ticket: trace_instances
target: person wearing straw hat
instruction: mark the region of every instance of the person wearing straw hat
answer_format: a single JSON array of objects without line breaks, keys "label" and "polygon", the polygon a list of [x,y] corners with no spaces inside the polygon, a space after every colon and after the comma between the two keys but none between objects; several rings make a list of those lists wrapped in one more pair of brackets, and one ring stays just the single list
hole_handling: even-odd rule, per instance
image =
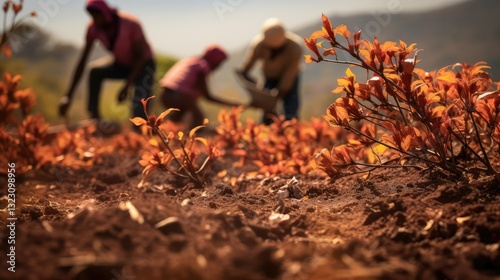
[{"label": "person wearing straw hat", "polygon": [[[302,53],[302,39],[297,35],[286,30],[281,21],[275,18],[270,18],[264,22],[261,34],[257,35],[252,41],[243,64],[237,72],[249,81],[255,82],[256,81],[248,74],[257,62],[262,61],[262,72],[265,79],[264,88],[277,93],[277,97],[283,101],[284,114],[286,119],[298,118],[298,114],[300,102],[299,97],[299,81]],[[272,116],[276,116],[276,109],[264,111],[263,122],[268,125],[273,121]]]},{"label": "person wearing straw hat", "polygon": [[178,112],[172,112],[168,115],[168,119],[176,123],[182,123],[186,115],[191,115],[191,119],[187,128],[191,129],[204,123],[204,115],[197,102],[201,96],[210,101],[231,106],[238,106],[242,104],[235,104],[218,98],[211,93],[208,86],[208,76],[214,71],[227,59],[227,53],[221,46],[213,45],[207,47],[201,56],[194,56],[182,59],[172,66],[162,78],[159,83],[163,90],[161,97],[161,101],[166,108],[178,108]]},{"label": "person wearing straw hat", "polygon": [[109,63],[91,68],[89,76],[89,96],[87,108],[91,118],[99,120],[101,116],[99,109],[99,98],[103,79],[115,79],[124,80],[125,84],[118,94],[117,99],[120,103],[127,99],[130,88],[134,86],[134,96],[132,106],[132,113],[134,117],[146,117],[142,104],[140,99],[149,97],[151,93],[156,65],[153,56],[152,50],[146,39],[139,21],[134,15],[112,8],[104,0],[87,0],[86,9],[92,18],[87,26],[86,43],[66,95],[59,102],[59,115],[66,116],[76,87],[82,75],[88,57],[95,41],[100,41],[104,47],[113,53],[114,59]]}]

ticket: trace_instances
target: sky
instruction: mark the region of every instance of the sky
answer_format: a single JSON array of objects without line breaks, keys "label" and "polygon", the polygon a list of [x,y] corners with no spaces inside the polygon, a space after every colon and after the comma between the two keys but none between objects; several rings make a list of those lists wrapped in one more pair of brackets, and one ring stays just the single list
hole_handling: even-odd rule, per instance
[{"label": "sky", "polygon": [[[206,45],[216,43],[221,45],[230,51],[241,49],[255,36],[259,33],[262,22],[271,17],[277,17],[284,23],[285,27],[292,30],[301,26],[321,20],[321,13],[329,14],[346,15],[360,13],[403,13],[430,10],[465,1],[461,0],[353,0],[346,1],[330,0],[180,0],[108,0],[109,4],[125,11],[135,14],[141,21],[148,40],[156,52],[181,57],[195,55],[201,52]],[[37,11],[38,17],[32,20],[39,26],[47,30],[60,40],[81,46],[83,43],[86,25],[90,18],[84,8],[85,0],[25,0],[25,7],[24,12]]]}]

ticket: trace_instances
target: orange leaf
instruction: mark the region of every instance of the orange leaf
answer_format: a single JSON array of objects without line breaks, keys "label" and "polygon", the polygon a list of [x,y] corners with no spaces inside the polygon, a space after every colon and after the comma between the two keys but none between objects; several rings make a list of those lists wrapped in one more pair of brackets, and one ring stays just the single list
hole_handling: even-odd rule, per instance
[{"label": "orange leaf", "polygon": [[305,59],[305,63],[308,64],[314,62],[318,62],[318,60],[310,55],[304,55]]},{"label": "orange leaf", "polygon": [[22,6],[22,2],[18,4],[12,3],[12,7],[15,14],[17,14],[21,11],[23,4]]},{"label": "orange leaf", "polygon": [[316,41],[317,40],[313,39],[304,38],[304,40],[306,47],[314,53],[318,58],[318,60],[322,60],[322,58],[317,46]]},{"label": "orange leaf", "polygon": [[218,171],[217,176],[219,178],[224,178],[227,174],[227,170],[223,170],[219,172]]},{"label": "orange leaf", "polygon": [[344,87],[340,86],[335,89],[331,91],[331,93],[336,94],[342,93],[344,91]]},{"label": "orange leaf", "polygon": [[332,28],[332,24],[330,20],[323,14],[322,15],[322,21],[324,30],[329,37],[329,39],[334,41],[335,39],[335,35]]},{"label": "orange leaf", "polygon": [[451,71],[440,71],[440,72],[438,75],[437,80],[438,80],[450,83],[456,83],[457,81],[455,74]]},{"label": "orange leaf", "polygon": [[351,81],[345,78],[339,78],[338,80],[337,78],[337,82],[340,88],[341,86],[342,88],[342,89],[347,87],[351,85]]},{"label": "orange leaf", "polygon": [[325,49],[324,53],[323,51],[323,56],[327,56],[329,55],[333,56],[336,55],[336,52],[334,48],[328,48],[330,49]]},{"label": "orange leaf", "polygon": [[179,109],[175,108],[170,108],[166,110],[161,113],[158,117],[156,121],[158,124],[159,120],[162,120],[169,114],[173,111],[180,111]]},{"label": "orange leaf", "polygon": [[208,144],[207,139],[201,137],[197,137],[193,139],[202,143],[206,146],[208,146]]},{"label": "orange leaf", "polygon": [[[147,98],[148,99],[142,98],[141,100],[141,104],[142,102],[144,112],[147,112],[147,104],[151,98],[152,99],[156,97],[154,95]],[[147,116],[147,113],[146,114]]]},{"label": "orange leaf", "polygon": [[350,68],[347,68],[346,72],[345,72],[349,78],[356,78],[355,74],[352,72]]},{"label": "orange leaf", "polygon": [[198,126],[190,130],[189,134],[189,138],[193,139],[195,135],[196,131],[197,131],[202,128],[207,127],[203,125],[199,125],[201,126]]},{"label": "orange leaf", "polygon": [[363,144],[358,140],[354,139],[349,139],[348,142],[350,145],[356,145],[354,146],[359,145]]},{"label": "orange leaf", "polygon": [[8,45],[6,44],[2,46],[0,50],[0,53],[4,53],[7,58],[10,58],[12,56],[12,52]]},{"label": "orange leaf", "polygon": [[233,150],[232,153],[234,156],[245,157],[249,154],[248,153],[246,150],[242,149],[236,149],[238,150]]},{"label": "orange leaf", "polygon": [[344,24],[340,25],[335,28],[335,34],[340,34],[346,38],[347,38],[350,32],[348,30],[346,25]]},{"label": "orange leaf", "polygon": [[320,38],[329,39],[327,34],[325,34],[324,30],[318,30],[316,31],[315,31],[311,34],[310,39],[315,40],[319,39]]},{"label": "orange leaf", "polygon": [[151,138],[148,142],[149,144],[155,147],[159,147],[159,144],[157,140],[153,138]]},{"label": "orange leaf", "polygon": [[144,119],[140,117],[134,117],[136,118],[131,118],[130,121],[135,124],[133,125],[140,126],[148,124],[146,123],[148,122]]}]

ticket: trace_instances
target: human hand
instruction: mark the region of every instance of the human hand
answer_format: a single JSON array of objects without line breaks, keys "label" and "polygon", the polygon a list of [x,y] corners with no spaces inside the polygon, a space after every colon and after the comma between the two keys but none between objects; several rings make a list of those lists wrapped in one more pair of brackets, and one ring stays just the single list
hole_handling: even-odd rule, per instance
[{"label": "human hand", "polygon": [[66,117],[67,112],[69,108],[71,102],[71,98],[67,97],[69,96],[65,96],[60,99],[58,109],[59,116],[64,117]]},{"label": "human hand", "polygon": [[248,82],[255,84],[257,83],[257,80],[251,76],[246,73],[244,73],[240,70],[236,69],[235,72],[238,75]]},{"label": "human hand", "polygon": [[124,86],[120,91],[118,95],[118,97],[117,99],[118,103],[122,103],[123,102],[127,99],[129,92],[129,88],[128,86]]},{"label": "human hand", "polygon": [[278,96],[279,94],[279,90],[276,88],[271,89],[269,90],[269,94],[274,97]]}]

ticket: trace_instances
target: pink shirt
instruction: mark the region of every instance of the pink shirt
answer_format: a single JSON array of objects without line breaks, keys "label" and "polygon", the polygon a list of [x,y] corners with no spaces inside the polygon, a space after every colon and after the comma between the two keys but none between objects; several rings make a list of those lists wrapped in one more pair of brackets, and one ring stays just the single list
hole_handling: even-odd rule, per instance
[{"label": "pink shirt", "polygon": [[174,65],[164,76],[160,81],[161,87],[166,88],[186,94],[196,99],[197,98],[203,95],[206,90],[204,87],[205,83],[200,83],[201,79],[205,79],[206,77],[212,70],[207,61],[201,57],[189,57],[181,60]]},{"label": "pink shirt", "polygon": [[139,40],[138,41],[144,42],[145,46],[147,59],[151,59],[153,55],[151,48],[146,40],[139,21],[134,15],[126,12],[119,11],[118,15],[120,19],[119,30],[113,50],[110,47],[110,42],[106,33],[96,28],[92,20],[90,21],[87,32],[86,40],[89,42],[98,39],[109,50],[113,53],[116,61],[126,66],[133,66],[132,46],[132,42]]}]

